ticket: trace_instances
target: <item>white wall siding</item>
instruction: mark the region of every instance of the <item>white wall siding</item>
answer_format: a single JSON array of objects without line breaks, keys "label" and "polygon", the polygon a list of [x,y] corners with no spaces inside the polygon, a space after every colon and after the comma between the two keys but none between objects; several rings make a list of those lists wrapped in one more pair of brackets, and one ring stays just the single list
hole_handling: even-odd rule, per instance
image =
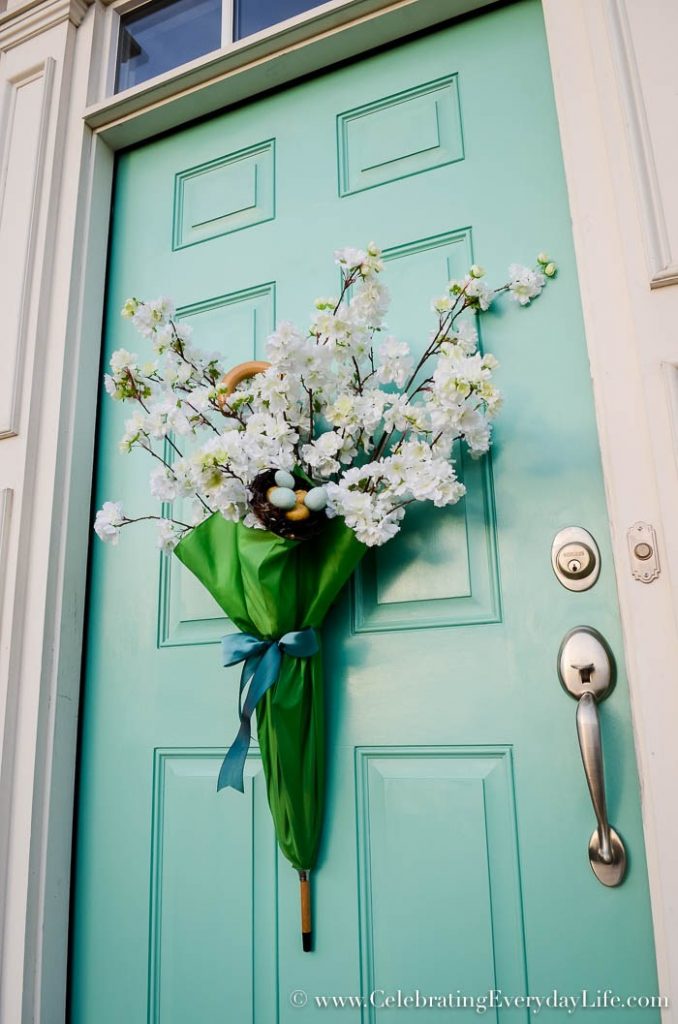
[{"label": "white wall siding", "polygon": [[[68,105],[73,81],[76,31],[88,7],[82,0],[54,0],[48,3],[12,3],[0,20],[0,304],[3,311],[2,346],[3,371],[0,383],[0,1018],[3,1023],[43,1019],[33,1015],[33,979],[39,969],[44,897],[44,863],[48,834],[45,817],[51,770],[50,753],[58,701],[53,672],[57,650],[55,584],[59,571],[59,495],[61,449],[58,426],[61,418],[75,212],[68,190],[77,192],[80,167],[71,157],[82,149],[84,131]],[[52,904],[61,897],[59,947],[62,951],[57,987],[64,988],[69,862],[62,857],[61,878],[50,896]],[[70,800],[66,797],[62,829],[69,828]],[[83,88],[77,101],[81,110],[87,96]],[[66,795],[73,781],[65,779]]]}]

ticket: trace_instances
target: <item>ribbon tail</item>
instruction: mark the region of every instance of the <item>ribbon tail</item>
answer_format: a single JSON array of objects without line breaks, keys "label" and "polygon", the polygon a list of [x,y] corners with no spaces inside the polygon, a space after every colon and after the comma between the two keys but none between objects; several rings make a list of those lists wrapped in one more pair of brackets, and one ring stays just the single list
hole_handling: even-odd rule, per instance
[{"label": "ribbon tail", "polygon": [[[241,698],[246,682],[250,683],[246,698],[240,710],[240,729],[222,764],[217,783],[217,791],[229,787],[244,793],[244,767],[251,740],[251,718],[259,701],[267,691],[277,680],[281,661],[281,653],[277,644],[271,643],[263,655],[254,655],[247,659],[242,671],[240,691]],[[252,663],[256,658],[256,667],[252,676]]]},{"label": "ribbon tail", "polygon": [[249,719],[242,719],[238,733],[223,761],[220,770],[217,783],[217,791],[230,787],[244,794],[244,768],[251,738],[251,725]]}]

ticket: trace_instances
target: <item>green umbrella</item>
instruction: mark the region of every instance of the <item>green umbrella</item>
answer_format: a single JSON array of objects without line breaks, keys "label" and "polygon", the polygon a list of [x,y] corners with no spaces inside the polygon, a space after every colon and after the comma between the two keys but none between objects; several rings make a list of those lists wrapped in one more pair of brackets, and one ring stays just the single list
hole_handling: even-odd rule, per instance
[{"label": "green umbrella", "polygon": [[241,789],[241,766],[249,740],[249,715],[256,701],[257,730],[269,804],[280,850],[300,874],[303,949],[311,950],[310,892],[308,874],[315,864],[323,825],[325,778],[325,729],[322,657],[312,631],[320,628],[332,603],[357,566],[366,549],[340,519],[331,520],[319,535],[301,542],[228,521],[216,512],[185,537],[174,550],[177,557],[193,572],[244,636],[224,638],[227,665],[245,659],[241,692],[249,681],[248,697],[241,709],[241,730],[221,769],[219,787],[230,785]]}]

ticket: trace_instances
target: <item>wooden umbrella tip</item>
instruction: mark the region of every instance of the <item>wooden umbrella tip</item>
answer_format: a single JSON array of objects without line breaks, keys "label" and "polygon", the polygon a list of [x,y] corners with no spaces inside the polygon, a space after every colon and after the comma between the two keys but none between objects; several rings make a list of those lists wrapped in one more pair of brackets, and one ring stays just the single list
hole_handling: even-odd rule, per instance
[{"label": "wooden umbrella tip", "polygon": [[302,948],[304,952],[312,952],[312,926],[311,895],[309,875],[309,871],[302,871],[299,873],[300,881],[301,914]]}]

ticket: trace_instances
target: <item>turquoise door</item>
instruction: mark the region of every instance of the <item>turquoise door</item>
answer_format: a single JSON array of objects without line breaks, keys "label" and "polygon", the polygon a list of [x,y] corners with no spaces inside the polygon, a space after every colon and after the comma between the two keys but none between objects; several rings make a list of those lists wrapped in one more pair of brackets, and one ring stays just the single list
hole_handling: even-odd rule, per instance
[{"label": "turquoise door", "polygon": [[[256,745],[247,761],[246,793],[215,792],[216,775],[227,744],[235,734],[238,669],[221,669],[219,638],[232,627],[177,560],[163,560],[143,526],[126,532],[117,550],[93,543],[83,710],[70,1019],[78,1024],[212,1024],[326,1019],[316,996],[363,996],[367,1005],[344,1011],[349,1019],[388,1020],[388,997],[522,995],[605,1001],[656,994],[654,951],[628,695],[624,674],[602,711],[610,816],[627,843],[630,869],[621,888],[606,889],[593,876],[586,851],[594,820],[575,735],[574,705],[558,684],[555,661],[564,633],[581,623],[601,630],[620,662],[622,647],[590,383],[549,66],[539,3],[525,0],[389,49],[125,153],[117,165],[105,351],[138,342],[117,314],[126,296],[173,295],[205,348],[221,348],[233,364],[263,354],[264,339],[277,319],[304,320],[313,298],[337,287],[330,256],[335,247],[375,240],[386,249],[385,280],[394,295],[390,324],[412,344],[427,338],[429,300],[476,258],[500,281],[512,258],[529,263],[544,246],[558,258],[560,277],[531,309],[485,319],[483,344],[501,360],[500,381],[507,398],[492,459],[462,466],[469,497],[454,509],[413,514],[401,538],[369,557],[325,628],[330,750],[327,820],[315,885],[315,953],[300,950],[297,876],[276,851]],[[147,464],[114,452],[126,410],[102,403],[95,501],[113,498],[138,511],[148,507]],[[558,583],[549,562],[553,536],[570,524],[587,527],[602,549],[602,575],[591,591],[573,594]],[[580,1016],[656,1022],[658,1009],[579,1009]],[[492,1006],[485,1020],[529,1020],[528,1010]],[[571,1001],[545,1019],[572,1020]],[[419,1019],[414,1007],[401,1006],[398,1020]]]}]

